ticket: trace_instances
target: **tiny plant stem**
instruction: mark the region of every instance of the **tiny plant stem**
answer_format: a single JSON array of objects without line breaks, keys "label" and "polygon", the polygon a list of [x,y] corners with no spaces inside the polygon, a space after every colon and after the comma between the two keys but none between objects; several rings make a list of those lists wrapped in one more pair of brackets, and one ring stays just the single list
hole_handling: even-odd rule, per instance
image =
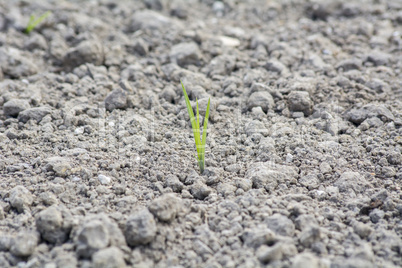
[{"label": "tiny plant stem", "polygon": [[26,28],[25,29],[25,33],[28,34],[40,23],[50,15],[51,13],[52,12],[48,11],[46,12],[38,18],[37,18],[33,15],[31,15],[28,23]]},{"label": "tiny plant stem", "polygon": [[202,140],[201,137],[200,125],[199,110],[198,99],[196,99],[196,116],[195,118],[191,104],[184,86],[182,82],[181,83],[182,87],[190,120],[192,127],[195,142],[197,153],[197,159],[201,174],[203,173],[205,165],[205,151],[207,131],[207,127],[209,114],[210,104],[210,98],[208,101],[207,108],[204,120],[202,135]]}]

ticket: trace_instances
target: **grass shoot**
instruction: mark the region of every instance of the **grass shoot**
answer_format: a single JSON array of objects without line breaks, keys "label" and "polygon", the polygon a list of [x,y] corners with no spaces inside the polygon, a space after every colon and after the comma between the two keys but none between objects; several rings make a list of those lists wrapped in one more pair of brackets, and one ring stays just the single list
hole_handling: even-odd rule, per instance
[{"label": "grass shoot", "polygon": [[33,15],[31,15],[28,23],[27,26],[24,31],[26,34],[30,34],[30,33],[34,28],[51,14],[51,13],[52,12],[48,11],[46,12],[38,18],[37,18]]},{"label": "grass shoot", "polygon": [[205,164],[205,149],[207,132],[207,128],[210,106],[210,98],[208,101],[207,107],[205,115],[202,133],[202,139],[201,136],[200,125],[199,112],[198,101],[196,98],[196,118],[195,116],[186,91],[184,86],[182,82],[181,83],[186,103],[187,108],[190,118],[194,137],[197,151],[197,160],[201,173],[203,173]]}]

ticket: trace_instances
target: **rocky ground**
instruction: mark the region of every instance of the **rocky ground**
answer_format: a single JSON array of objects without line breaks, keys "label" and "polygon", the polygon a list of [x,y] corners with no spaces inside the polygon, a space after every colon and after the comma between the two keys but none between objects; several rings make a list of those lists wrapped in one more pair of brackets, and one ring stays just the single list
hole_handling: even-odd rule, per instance
[{"label": "rocky ground", "polygon": [[[0,7],[0,267],[178,267],[292,267],[296,268],[377,267],[402,267],[402,2],[398,0],[347,1],[263,0],[246,1],[178,0],[170,1],[154,0],[132,1],[101,0],[85,1],[2,1]],[[180,81],[184,83],[192,101],[198,98],[202,117],[209,97],[212,103],[207,142],[206,171],[201,175],[194,157],[195,147]],[[53,13],[29,34],[22,33],[31,14],[40,15],[47,11]]]}]

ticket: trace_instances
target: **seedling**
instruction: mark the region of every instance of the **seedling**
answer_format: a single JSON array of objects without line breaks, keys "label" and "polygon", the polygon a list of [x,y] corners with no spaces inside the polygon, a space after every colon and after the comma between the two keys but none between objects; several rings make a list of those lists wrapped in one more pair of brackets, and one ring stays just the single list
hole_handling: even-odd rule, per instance
[{"label": "seedling", "polygon": [[210,104],[210,98],[208,101],[206,112],[204,120],[202,135],[202,140],[201,138],[200,127],[199,110],[198,105],[198,101],[196,98],[196,117],[195,117],[187,94],[184,86],[182,82],[181,83],[186,103],[187,108],[190,118],[194,137],[197,151],[197,160],[201,173],[203,173],[205,164],[205,150],[207,131],[207,127],[209,114]]},{"label": "seedling", "polygon": [[34,28],[51,14],[51,13],[52,12],[48,11],[46,12],[38,18],[37,18],[33,15],[31,15],[28,23],[27,26],[24,31],[26,34],[30,34],[30,33]]}]

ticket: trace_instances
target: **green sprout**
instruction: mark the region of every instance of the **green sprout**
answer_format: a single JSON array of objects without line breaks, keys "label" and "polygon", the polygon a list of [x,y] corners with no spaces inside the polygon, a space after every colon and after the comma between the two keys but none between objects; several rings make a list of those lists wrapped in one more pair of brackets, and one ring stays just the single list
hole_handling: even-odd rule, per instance
[{"label": "green sprout", "polygon": [[28,23],[27,26],[24,31],[27,34],[29,34],[34,28],[51,14],[51,13],[52,12],[48,11],[46,12],[38,18],[37,18],[33,15],[31,15]]},{"label": "green sprout", "polygon": [[197,157],[198,164],[200,168],[200,172],[203,173],[205,164],[205,150],[207,131],[207,127],[209,114],[210,104],[210,98],[208,101],[207,107],[204,120],[202,135],[202,139],[201,140],[199,113],[198,102],[196,98],[196,118],[194,115],[193,110],[184,86],[182,82],[181,83],[186,103],[187,108],[190,118],[194,137],[197,151]]}]

